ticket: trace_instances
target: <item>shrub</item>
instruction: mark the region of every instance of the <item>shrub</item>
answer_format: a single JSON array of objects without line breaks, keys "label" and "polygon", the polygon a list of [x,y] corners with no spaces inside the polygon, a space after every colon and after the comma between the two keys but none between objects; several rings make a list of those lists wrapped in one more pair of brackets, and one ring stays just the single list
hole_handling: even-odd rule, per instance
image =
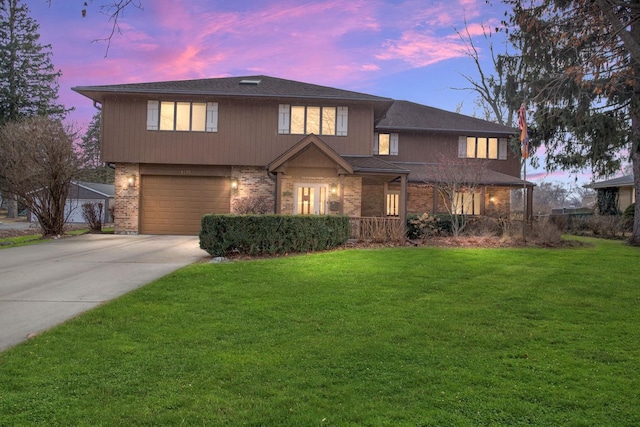
[{"label": "shrub", "polygon": [[624,233],[624,222],[621,216],[617,215],[596,215],[589,218],[587,222],[587,228],[593,235],[608,238],[613,238]]},{"label": "shrub", "polygon": [[240,214],[268,214],[273,213],[274,209],[273,199],[266,196],[256,196],[254,197],[243,197],[234,201],[233,206],[233,212]]},{"label": "shrub", "polygon": [[90,232],[102,232],[102,223],[103,203],[91,203],[89,202],[82,205],[82,215],[84,219],[89,226]]},{"label": "shrub", "polygon": [[464,233],[466,235],[477,237],[493,237],[502,235],[503,228],[502,219],[490,217],[482,216],[480,217],[473,217],[468,219],[467,222]]},{"label": "shrub", "polygon": [[[407,234],[410,239],[424,239],[432,236],[449,235],[452,233],[452,220],[451,215],[445,214],[431,214],[425,213],[420,216],[412,215],[408,218]],[[461,216],[462,225],[466,220],[465,216]]]},{"label": "shrub", "polygon": [[531,238],[534,243],[541,246],[554,247],[560,245],[562,242],[562,232],[555,223],[547,219],[543,219],[535,222],[531,226]]},{"label": "shrub", "polygon": [[254,215],[247,215],[211,214],[203,216],[200,237],[200,247],[213,256],[225,256],[231,253],[236,253],[250,255],[281,254],[331,249],[343,244],[348,240],[350,231],[349,216]]}]

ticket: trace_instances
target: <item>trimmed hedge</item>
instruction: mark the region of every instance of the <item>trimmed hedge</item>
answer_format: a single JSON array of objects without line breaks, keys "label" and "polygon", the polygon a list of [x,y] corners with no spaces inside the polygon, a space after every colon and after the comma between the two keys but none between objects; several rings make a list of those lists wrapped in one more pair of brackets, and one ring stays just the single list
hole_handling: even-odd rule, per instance
[{"label": "trimmed hedge", "polygon": [[225,256],[232,253],[251,255],[280,254],[317,251],[335,248],[343,244],[348,240],[350,233],[350,222],[347,216],[259,215],[209,214],[202,217],[200,236],[200,248],[206,251],[213,256]]}]

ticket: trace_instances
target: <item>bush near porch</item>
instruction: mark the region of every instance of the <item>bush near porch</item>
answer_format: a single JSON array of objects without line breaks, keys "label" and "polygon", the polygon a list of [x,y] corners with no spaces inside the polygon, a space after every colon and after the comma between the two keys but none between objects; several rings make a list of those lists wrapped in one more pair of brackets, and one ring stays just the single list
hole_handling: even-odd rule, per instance
[{"label": "bush near porch", "polygon": [[350,221],[348,216],[280,215],[243,215],[211,214],[203,216],[200,237],[200,247],[213,256],[226,256],[230,254],[257,255],[269,255],[316,251],[331,249],[335,248],[347,242],[350,234]]}]

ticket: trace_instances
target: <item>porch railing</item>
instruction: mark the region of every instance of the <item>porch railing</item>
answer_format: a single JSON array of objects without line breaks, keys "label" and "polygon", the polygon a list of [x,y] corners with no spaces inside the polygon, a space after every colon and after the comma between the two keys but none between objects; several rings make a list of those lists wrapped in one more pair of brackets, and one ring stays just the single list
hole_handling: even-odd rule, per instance
[{"label": "porch railing", "polygon": [[350,238],[357,240],[377,242],[400,241],[405,239],[406,233],[406,226],[399,218],[391,217],[352,217],[350,220],[351,229]]}]

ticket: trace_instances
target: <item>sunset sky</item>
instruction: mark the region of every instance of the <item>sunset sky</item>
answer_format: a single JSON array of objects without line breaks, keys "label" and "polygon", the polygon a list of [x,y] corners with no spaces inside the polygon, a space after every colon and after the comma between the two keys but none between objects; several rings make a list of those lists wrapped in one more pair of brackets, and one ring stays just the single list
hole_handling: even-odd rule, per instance
[{"label": "sunset sky", "polygon": [[[87,125],[95,111],[90,100],[70,90],[74,86],[114,84],[262,74],[415,102],[451,111],[461,106],[461,113],[473,116],[476,96],[470,91],[458,90],[469,86],[461,74],[476,75],[475,67],[456,31],[464,29],[465,19],[483,58],[489,60],[481,24],[496,27],[504,15],[505,7],[496,0],[490,6],[483,0],[212,0],[143,0],[143,11],[129,6],[120,22],[122,33],[114,35],[107,55],[107,43],[92,41],[107,37],[112,29],[107,17],[100,13],[100,6],[110,0],[88,0],[87,16],[82,19],[83,0],[43,0],[26,0],[32,16],[40,25],[41,44],[52,44],[54,65],[62,71],[60,83],[60,101],[68,107],[76,107],[69,119],[82,126]],[[535,182],[545,175],[530,170],[529,179]],[[588,177],[580,175],[579,182],[588,182]],[[557,180],[556,176],[547,176],[546,181]],[[499,37],[493,42],[500,48]]]}]

